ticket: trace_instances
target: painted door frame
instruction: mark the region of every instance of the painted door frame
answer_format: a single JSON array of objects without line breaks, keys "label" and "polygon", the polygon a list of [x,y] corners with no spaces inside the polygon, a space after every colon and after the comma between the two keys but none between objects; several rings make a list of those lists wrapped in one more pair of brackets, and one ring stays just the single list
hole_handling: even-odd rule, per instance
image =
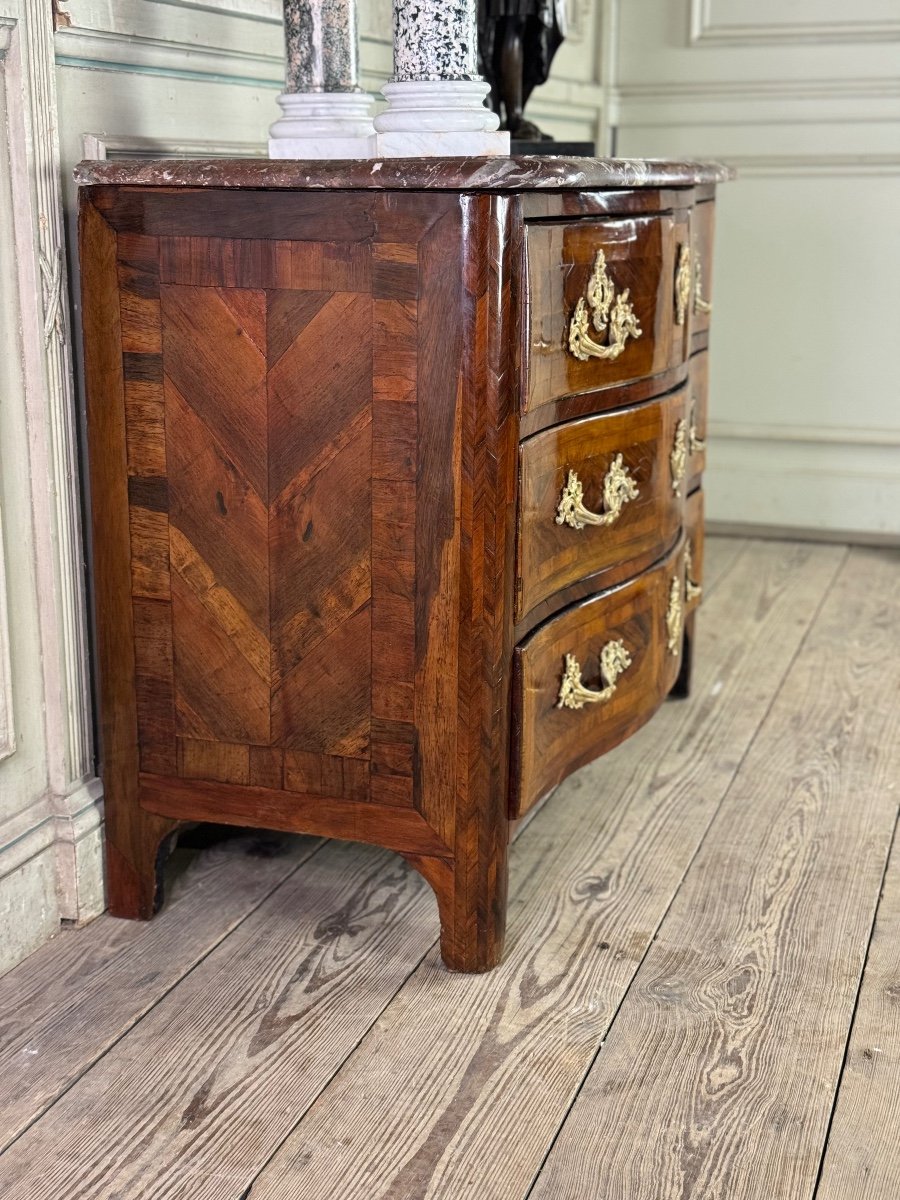
[{"label": "painted door frame", "polygon": [[[6,144],[0,150],[7,158],[14,213],[13,238],[21,329],[20,352],[27,437],[25,473],[29,495],[40,653],[46,769],[42,790],[0,835],[0,893],[6,892],[4,911],[17,912],[18,922],[82,921],[102,911],[101,785],[95,776],[89,672],[75,390],[73,384],[66,250],[60,176],[52,15],[49,0],[0,0],[0,80],[7,112]],[[18,909],[8,893],[18,887],[23,867],[39,863],[54,878],[55,912],[38,914]],[[46,936],[20,929],[17,942],[28,949]],[[10,774],[15,768],[17,750],[13,746],[2,767]],[[18,604],[18,596],[9,594],[7,607]],[[0,958],[0,970],[13,964]],[[7,544],[15,530],[5,529]]]}]

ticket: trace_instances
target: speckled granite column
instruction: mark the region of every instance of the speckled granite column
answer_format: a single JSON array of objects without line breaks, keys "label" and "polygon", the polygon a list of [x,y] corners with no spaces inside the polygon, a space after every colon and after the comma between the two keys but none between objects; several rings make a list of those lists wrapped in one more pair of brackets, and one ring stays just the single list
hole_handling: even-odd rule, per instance
[{"label": "speckled granite column", "polygon": [[477,0],[393,0],[394,46],[394,81],[480,80],[477,69]]},{"label": "speckled granite column", "polygon": [[382,88],[389,107],[375,119],[378,155],[386,157],[453,156],[488,156],[510,154],[509,134],[498,132],[499,118],[484,105],[489,89],[477,72],[477,0],[393,0],[394,52],[394,78]]},{"label": "speckled granite column", "polygon": [[365,158],[374,153],[374,130],[371,118],[371,99],[358,85],[358,39],[355,0],[284,0],[284,17],[287,58],[286,90],[277,100],[285,115],[270,129],[269,154],[271,158]]},{"label": "speckled granite column", "polygon": [[284,21],[287,58],[286,93],[309,93],[318,91],[339,92],[358,92],[358,49],[355,0],[284,0]]}]

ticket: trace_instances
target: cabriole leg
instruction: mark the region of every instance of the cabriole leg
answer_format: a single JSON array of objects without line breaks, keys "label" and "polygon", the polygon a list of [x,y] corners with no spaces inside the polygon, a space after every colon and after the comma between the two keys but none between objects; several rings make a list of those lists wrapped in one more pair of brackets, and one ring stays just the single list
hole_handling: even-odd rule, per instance
[{"label": "cabriole leg", "polygon": [[473,870],[470,864],[412,855],[405,856],[412,866],[429,882],[437,897],[441,931],[441,956],[446,967],[452,971],[467,973],[483,973],[497,966],[502,958],[505,932],[508,880],[508,858],[505,842],[501,848],[496,847],[488,859],[482,860]]}]

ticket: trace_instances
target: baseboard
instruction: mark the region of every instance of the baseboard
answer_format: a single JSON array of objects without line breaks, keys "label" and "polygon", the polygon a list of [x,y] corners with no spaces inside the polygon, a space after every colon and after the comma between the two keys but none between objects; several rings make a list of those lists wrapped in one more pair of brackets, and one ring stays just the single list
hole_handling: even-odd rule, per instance
[{"label": "baseboard", "polygon": [[87,922],[102,913],[105,907],[103,844],[103,801],[102,783],[97,777],[84,782],[65,798],[65,812],[57,814],[54,820],[58,903],[60,919],[80,924]]},{"label": "baseboard", "polygon": [[4,822],[0,828],[0,974],[6,972],[52,937],[59,929],[59,908],[56,887],[53,817],[48,798],[43,799]]},{"label": "baseboard", "polygon": [[62,920],[82,924],[105,911],[102,828],[103,824],[102,783],[94,777],[81,782],[63,797],[46,796],[0,825],[0,974],[7,971],[57,933]]},{"label": "baseboard", "polygon": [[897,534],[850,530],[835,530],[798,526],[764,525],[750,522],[709,520],[705,524],[707,536],[737,537],[770,540],[808,541],[822,543],[897,548],[900,544],[900,539]]},{"label": "baseboard", "polygon": [[711,529],[757,536],[790,537],[876,545],[900,545],[900,458],[894,445],[827,442],[757,440],[711,436],[709,445],[708,466],[704,479],[707,518]]}]

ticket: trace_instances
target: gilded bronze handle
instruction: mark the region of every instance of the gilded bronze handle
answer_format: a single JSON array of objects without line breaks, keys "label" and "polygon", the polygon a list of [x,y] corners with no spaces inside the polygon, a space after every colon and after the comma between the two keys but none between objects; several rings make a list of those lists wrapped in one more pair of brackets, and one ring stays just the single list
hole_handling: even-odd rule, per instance
[{"label": "gilded bronze handle", "polygon": [[565,524],[578,531],[587,525],[598,526],[611,526],[619,517],[626,503],[637,498],[639,494],[638,487],[623,462],[623,455],[619,452],[612,461],[605,475],[603,485],[603,511],[597,514],[586,508],[583,502],[583,486],[574,470],[570,470],[557,510],[555,523],[559,525]]},{"label": "gilded bronze handle", "polygon": [[675,278],[675,324],[680,327],[685,324],[692,291],[692,256],[690,247],[686,244],[682,244],[679,255]]},{"label": "gilded bronze handle", "polygon": [[696,264],[693,307],[695,313],[709,314],[712,310],[712,304],[703,298],[702,293],[702,267],[699,258]]},{"label": "gilded bronze handle", "polygon": [[673,492],[678,492],[686,471],[687,459],[687,440],[688,434],[687,423],[684,418],[680,418],[676,425],[673,446],[670,456],[670,464]]},{"label": "gilded bronze handle", "polygon": [[666,614],[667,644],[668,652],[676,656],[680,653],[683,622],[682,583],[681,577],[677,574],[671,580],[669,592],[669,600]]},{"label": "gilded bronze handle", "polygon": [[632,663],[632,658],[621,639],[606,643],[602,648],[600,654],[600,673],[603,686],[602,690],[597,691],[586,688],[581,682],[581,667],[574,655],[566,653],[564,661],[564,669],[556,707],[579,710],[587,703],[607,702],[615,692],[618,678]]},{"label": "gilded bronze handle", "polygon": [[[568,347],[572,355],[583,362],[593,358],[613,360],[622,353],[628,337],[640,338],[642,331],[629,299],[629,288],[617,295],[615,285],[606,268],[604,249],[599,249],[596,254],[593,270],[586,291],[586,296],[579,299],[569,325]],[[589,331],[591,324],[596,332],[606,335],[606,344],[593,340]]]},{"label": "gilded bronze handle", "polygon": [[700,598],[702,594],[702,586],[692,579],[693,570],[692,557],[692,543],[689,541],[686,546],[684,554],[685,576],[685,601],[691,602]]},{"label": "gilded bronze handle", "polygon": [[691,454],[697,453],[706,449],[706,441],[698,436],[694,410],[692,408],[688,438],[689,444],[689,449]]}]

